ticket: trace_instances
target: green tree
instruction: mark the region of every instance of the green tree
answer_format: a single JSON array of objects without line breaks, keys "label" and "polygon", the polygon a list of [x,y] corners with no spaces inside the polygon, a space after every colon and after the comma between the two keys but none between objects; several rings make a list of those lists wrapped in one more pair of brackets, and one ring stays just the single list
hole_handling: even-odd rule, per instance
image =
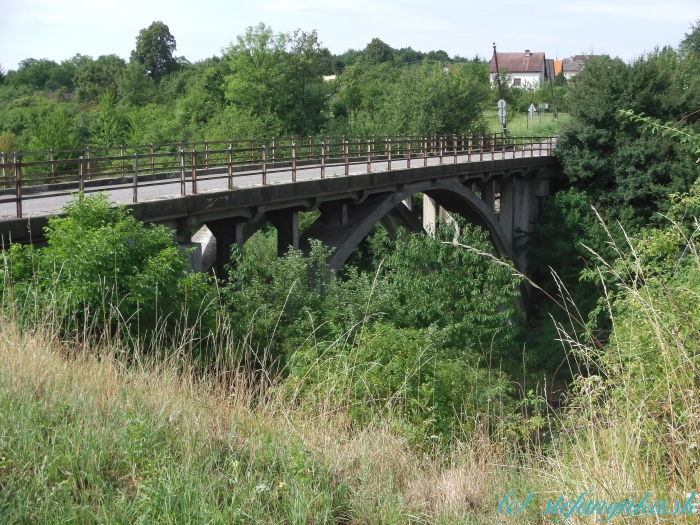
[{"label": "green tree", "polygon": [[156,88],[154,80],[147,73],[143,65],[137,62],[130,62],[123,70],[117,84],[117,92],[121,101],[129,105],[142,106],[154,101],[156,97]]},{"label": "green tree", "polygon": [[255,27],[247,27],[245,35],[237,37],[237,43],[230,46],[225,53],[231,72],[226,79],[228,100],[240,108],[252,112],[260,117],[267,113],[275,113],[288,104],[288,95],[284,88],[285,74],[284,66],[285,50],[288,40],[288,35],[280,33],[276,34],[262,23]]},{"label": "green tree", "polygon": [[50,111],[41,119],[37,123],[31,131],[31,138],[29,143],[29,147],[31,151],[63,150],[79,148],[79,144],[75,137],[73,124],[66,110],[61,106],[59,106]]},{"label": "green tree", "polygon": [[700,18],[693,23],[691,23],[690,32],[685,34],[684,38],[681,42],[680,47],[681,51],[687,54],[692,54],[700,58]]},{"label": "green tree", "polygon": [[97,194],[89,197],[80,196],[63,207],[66,217],[50,219],[46,232],[48,246],[44,248],[14,245],[9,252],[10,279],[4,283],[11,285],[19,304],[26,305],[22,320],[31,323],[37,313],[34,309],[53,308],[64,330],[95,330],[99,332],[121,329],[138,336],[154,336],[153,330],[164,325],[171,329],[179,323],[184,326],[194,322],[208,293],[205,275],[187,273],[187,258],[178,248],[169,230],[162,226],[147,226],[133,217],[124,207],[111,207],[105,194]]},{"label": "green tree", "polygon": [[394,55],[390,46],[378,38],[373,38],[371,42],[366,47],[364,51],[364,61],[369,65],[376,65],[388,62],[394,63]]},{"label": "green tree", "polygon": [[105,91],[100,98],[96,109],[91,131],[92,140],[91,143],[97,146],[111,147],[123,143],[124,133],[124,125],[122,116],[116,105],[116,99],[113,93],[109,91]]},{"label": "green tree", "polygon": [[489,88],[488,73],[484,65],[471,63],[458,66],[446,75],[439,64],[425,64],[417,68],[412,68],[404,72],[393,86],[387,88],[387,95],[381,111],[381,121],[387,124],[386,133],[416,134],[435,133],[440,134],[482,132],[484,127],[482,115],[489,98]]},{"label": "green tree", "polygon": [[115,55],[103,55],[96,60],[85,63],[78,70],[74,78],[76,96],[80,101],[87,102],[96,103],[100,98],[104,92],[108,91],[113,94],[117,93],[119,79],[126,65],[126,61]]},{"label": "green tree", "polygon": [[179,62],[172,56],[176,48],[176,42],[174,37],[170,32],[168,26],[162,22],[153,22],[148,28],[142,29],[136,39],[136,47],[131,54],[131,61],[137,62],[143,66],[149,76],[157,82],[165,75],[177,69]]},{"label": "green tree", "polygon": [[283,118],[287,122],[289,130],[295,134],[317,133],[323,123],[323,110],[325,106],[327,90],[322,77],[330,57],[330,52],[321,46],[315,30],[310,33],[296,30],[289,40],[289,52],[286,58],[286,85],[290,95],[291,106],[287,114]]}]

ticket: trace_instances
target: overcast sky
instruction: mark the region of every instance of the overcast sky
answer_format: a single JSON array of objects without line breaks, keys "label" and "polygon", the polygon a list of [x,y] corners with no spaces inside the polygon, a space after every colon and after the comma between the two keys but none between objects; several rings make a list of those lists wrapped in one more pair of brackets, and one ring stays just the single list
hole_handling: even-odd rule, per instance
[{"label": "overcast sky", "polygon": [[79,53],[94,56],[114,53],[128,59],[139,30],[158,20],[167,24],[177,41],[177,54],[193,62],[217,54],[248,27],[263,22],[279,33],[301,28],[306,31],[317,29],[320,41],[335,54],[351,48],[362,48],[375,36],[396,48],[409,46],[424,51],[440,49],[467,57],[491,55],[493,41],[497,42],[499,51],[544,51],[549,58],[561,58],[582,53],[608,54],[629,60],[658,46],[677,45],[694,21],[700,18],[700,2],[696,0],[567,0],[526,2],[507,0],[497,2],[464,0],[437,2],[410,0],[203,0],[0,0],[2,23],[0,30],[0,63],[4,69],[14,69],[23,58],[47,58],[59,61]]}]

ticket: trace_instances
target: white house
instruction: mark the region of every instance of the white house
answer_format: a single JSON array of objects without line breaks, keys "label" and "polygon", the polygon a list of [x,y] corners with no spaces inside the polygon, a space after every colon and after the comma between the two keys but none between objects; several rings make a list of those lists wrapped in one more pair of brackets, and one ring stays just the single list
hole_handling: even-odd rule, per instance
[{"label": "white house", "polygon": [[[503,75],[506,71],[510,78],[510,85],[518,87],[533,87],[538,88],[542,86],[544,82],[548,77],[545,53],[541,52],[537,52],[533,53],[526,49],[524,53],[497,53],[498,65],[498,69],[501,74],[501,81],[504,79]],[[493,84],[496,80],[496,67],[495,58],[492,57],[489,67],[490,77]]]}]

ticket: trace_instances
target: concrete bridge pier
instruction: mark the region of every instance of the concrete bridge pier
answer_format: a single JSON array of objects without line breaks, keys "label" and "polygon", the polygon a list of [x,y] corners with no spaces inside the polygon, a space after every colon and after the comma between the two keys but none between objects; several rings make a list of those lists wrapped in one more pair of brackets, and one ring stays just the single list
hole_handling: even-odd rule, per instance
[{"label": "concrete bridge pier", "polygon": [[438,206],[435,200],[424,193],[423,198],[423,227],[428,235],[434,235],[436,230],[436,223],[438,212]]},{"label": "concrete bridge pier", "polygon": [[284,209],[266,213],[267,217],[277,230],[277,251],[278,257],[284,256],[288,251],[290,247],[296,250],[299,249],[298,210],[288,209]]},{"label": "concrete bridge pier", "polygon": [[241,250],[245,241],[245,230],[246,222],[237,218],[218,219],[217,220],[207,221],[206,225],[216,240],[216,262],[214,266],[214,271],[217,278],[221,279],[225,279],[227,275],[225,266],[231,263],[232,249],[235,244]]}]

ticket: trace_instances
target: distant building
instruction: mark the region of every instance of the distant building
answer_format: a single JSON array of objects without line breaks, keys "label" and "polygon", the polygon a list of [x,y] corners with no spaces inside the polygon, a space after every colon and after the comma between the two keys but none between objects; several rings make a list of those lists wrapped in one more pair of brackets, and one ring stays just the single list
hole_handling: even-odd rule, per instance
[{"label": "distant building", "polygon": [[323,76],[323,80],[326,82],[330,82],[336,79],[337,77],[338,76],[334,74],[332,75],[325,75]]},{"label": "distant building", "polygon": [[[545,53],[541,52],[531,52],[526,49],[524,53],[497,53],[498,64],[500,73],[507,71],[510,76],[510,85],[517,87],[533,87],[537,88],[541,87],[549,75]],[[492,57],[489,67],[491,81],[495,83],[496,71],[495,59]]]},{"label": "distant building", "polygon": [[582,71],[585,66],[585,63],[592,58],[596,57],[598,55],[576,55],[569,58],[562,59],[562,70],[564,74],[565,78],[570,79],[575,76]]}]

